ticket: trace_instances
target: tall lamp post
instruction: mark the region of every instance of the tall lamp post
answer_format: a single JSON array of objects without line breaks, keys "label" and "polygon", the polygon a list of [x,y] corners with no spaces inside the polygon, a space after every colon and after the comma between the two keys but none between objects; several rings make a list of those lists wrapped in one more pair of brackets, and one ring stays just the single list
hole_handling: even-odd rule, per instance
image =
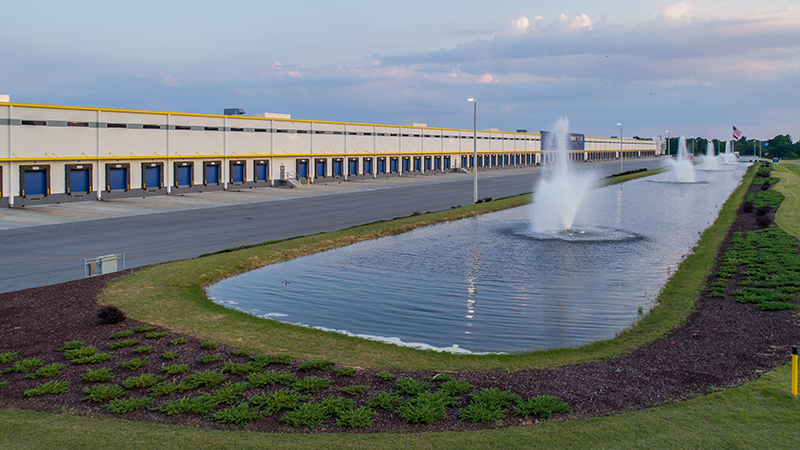
[{"label": "tall lamp post", "polygon": [[617,125],[620,126],[620,137],[619,135],[620,141],[620,173],[624,173],[623,166],[623,148],[622,127],[622,123],[618,123]]},{"label": "tall lamp post", "polygon": [[473,142],[474,146],[473,151],[473,159],[472,163],[473,177],[473,204],[476,204],[478,201],[478,186],[477,159],[477,100],[474,98],[469,98],[468,101],[473,102],[474,108],[474,121]]}]

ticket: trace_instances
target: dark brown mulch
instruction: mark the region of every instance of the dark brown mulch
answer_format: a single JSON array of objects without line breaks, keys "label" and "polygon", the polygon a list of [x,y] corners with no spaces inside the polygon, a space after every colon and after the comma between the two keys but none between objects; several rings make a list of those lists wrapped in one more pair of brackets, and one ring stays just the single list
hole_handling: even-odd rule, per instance
[{"label": "dark brown mulch", "polygon": [[[800,341],[797,312],[790,311],[761,311],[753,305],[737,303],[731,299],[702,298],[686,324],[666,337],[622,357],[554,369],[513,372],[489,371],[452,374],[454,378],[471,382],[476,388],[498,387],[526,398],[543,395],[559,396],[575,407],[571,414],[554,416],[554,421],[597,416],[614,411],[637,409],[674,402],[717,389],[742,384],[777,366],[788,362],[791,345]],[[98,306],[94,299],[106,282],[121,274],[115,274],[56,285],[0,294],[0,353],[17,352],[22,359],[41,355],[45,364],[60,362],[67,367],[57,379],[71,381],[70,391],[66,394],[27,398],[23,392],[41,383],[43,379],[31,380],[17,373],[0,375],[0,382],[9,381],[8,385],[0,388],[0,403],[3,407],[49,411],[70,410],[98,415],[116,415],[83,398],[83,388],[91,384],[80,380],[87,367],[68,362],[57,349],[66,341],[79,340],[117,356],[113,361],[91,365],[93,369],[107,367],[116,377],[113,382],[120,383],[130,376],[147,372],[159,374],[161,367],[173,364],[188,364],[192,371],[222,368],[222,363],[204,364],[196,359],[202,355],[223,354],[228,361],[247,362],[248,356],[231,356],[232,348],[204,349],[198,339],[187,336],[188,344],[172,345],[168,341],[181,336],[172,332],[168,337],[149,339],[141,333],[131,336],[154,349],[149,355],[135,354],[131,348],[109,350],[111,333],[144,324],[131,320],[113,325],[102,325],[97,316]],[[339,390],[347,385],[367,385],[369,391],[352,397],[358,407],[377,392],[393,390],[394,383],[378,379],[376,370],[357,370],[355,377],[339,377],[329,371],[298,372],[296,360],[293,365],[269,367],[294,372],[300,377],[310,375],[337,380],[335,384],[315,395],[314,399],[339,395],[348,397]],[[465,395],[460,405],[449,410],[447,419],[428,425],[409,425],[397,415],[380,410],[369,432],[390,431],[402,432],[482,429],[488,426],[458,419],[458,410],[469,402]],[[139,410],[122,416],[134,420],[215,428],[228,428],[191,413],[172,416],[147,410]],[[267,432],[307,432],[286,426],[276,415],[251,422],[246,429]],[[730,232],[759,229],[754,214],[741,211]],[[132,371],[119,367],[118,362],[145,356],[151,361],[147,368]],[[517,426],[531,423],[531,419],[509,416],[494,426]],[[331,419],[313,432],[345,431]],[[421,379],[435,374],[393,372],[396,376]],[[179,359],[168,360],[159,356],[168,350],[181,354]],[[137,389],[131,395],[143,397],[149,394],[145,389]],[[243,377],[230,375],[228,381],[244,381]],[[265,388],[270,393],[285,387]],[[170,399],[159,397],[155,405]],[[196,392],[210,392],[211,387]]]}]

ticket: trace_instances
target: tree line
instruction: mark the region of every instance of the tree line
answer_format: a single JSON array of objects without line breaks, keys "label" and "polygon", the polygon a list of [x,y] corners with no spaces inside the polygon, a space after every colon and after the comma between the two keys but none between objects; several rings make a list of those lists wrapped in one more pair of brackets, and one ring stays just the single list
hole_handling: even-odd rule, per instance
[{"label": "tree line", "polygon": [[[750,140],[746,136],[742,136],[739,140],[732,142],[735,151],[739,152],[740,155],[754,155],[759,156],[759,150],[762,157],[769,158],[778,157],[782,159],[796,159],[800,158],[800,141],[794,142],[789,134],[777,135],[771,139],[765,141],[761,140]],[[725,153],[727,141],[722,141],[715,139],[710,140],[700,137],[686,138],[686,143],[687,153],[698,155],[705,155],[709,141],[713,143],[716,154]],[[677,155],[680,137],[672,137],[667,140],[667,153],[670,155]]]}]

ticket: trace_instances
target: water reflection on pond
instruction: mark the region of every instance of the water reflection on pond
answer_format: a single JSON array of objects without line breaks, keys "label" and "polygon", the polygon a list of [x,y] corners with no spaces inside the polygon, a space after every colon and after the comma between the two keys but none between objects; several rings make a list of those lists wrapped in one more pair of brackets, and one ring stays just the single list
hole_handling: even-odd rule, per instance
[{"label": "water reflection on pond", "polygon": [[400,236],[388,237],[274,265],[233,277],[208,288],[208,295],[218,303],[261,317],[412,344],[419,343],[439,348],[457,348],[477,352],[513,352],[578,345],[610,337],[636,320],[640,306],[646,312],[659,289],[699,238],[699,233],[715,219],[719,209],[740,180],[745,167],[731,166],[726,170],[697,172],[697,183],[668,183],[664,174],[593,190],[571,236],[544,235],[530,232],[530,205],[473,218],[419,229]]}]

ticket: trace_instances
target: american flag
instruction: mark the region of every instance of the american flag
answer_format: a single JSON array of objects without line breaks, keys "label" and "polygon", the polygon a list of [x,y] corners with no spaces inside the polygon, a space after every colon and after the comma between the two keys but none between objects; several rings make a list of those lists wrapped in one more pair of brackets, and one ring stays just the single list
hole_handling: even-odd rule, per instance
[{"label": "american flag", "polygon": [[737,140],[738,140],[741,138],[742,134],[741,130],[737,129],[734,125],[733,128],[733,138]]}]

